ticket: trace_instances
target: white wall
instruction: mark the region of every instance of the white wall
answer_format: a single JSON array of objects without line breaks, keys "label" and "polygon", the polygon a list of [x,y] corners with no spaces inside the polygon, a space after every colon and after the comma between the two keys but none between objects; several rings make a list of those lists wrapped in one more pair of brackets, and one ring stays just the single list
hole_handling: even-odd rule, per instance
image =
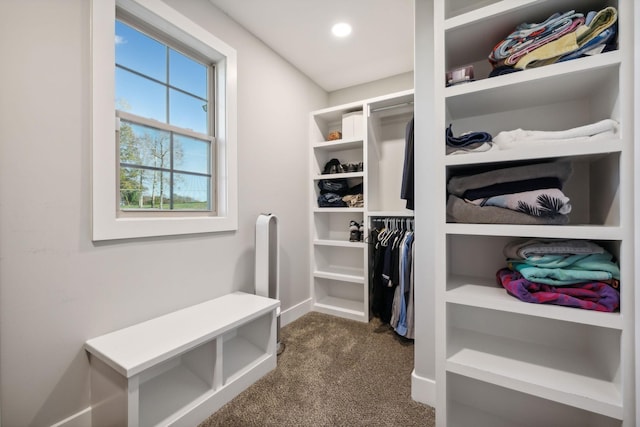
[{"label": "white wall", "polygon": [[335,106],[348,103],[407,90],[414,88],[414,79],[413,72],[408,72],[394,76],[334,91],[329,93],[329,106]]},{"label": "white wall", "polygon": [[0,6],[0,44],[4,58],[0,73],[0,391],[3,427],[52,425],[89,407],[89,364],[82,346],[85,339],[235,290],[252,291],[254,224],[259,212],[273,212],[279,216],[281,237],[281,295],[283,310],[309,299],[307,183],[299,178],[307,175],[308,112],[326,106],[329,95],[205,0],[170,0],[169,4],[238,50],[239,228],[238,232],[93,244],[90,239],[89,40],[89,0],[3,0]]}]

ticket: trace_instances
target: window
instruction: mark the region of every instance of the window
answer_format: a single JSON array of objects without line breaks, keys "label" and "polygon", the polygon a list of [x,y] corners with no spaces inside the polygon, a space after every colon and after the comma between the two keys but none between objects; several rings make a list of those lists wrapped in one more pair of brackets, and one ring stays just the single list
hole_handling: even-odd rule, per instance
[{"label": "window", "polygon": [[236,91],[236,51],[159,0],[92,0],[92,196],[93,240],[103,240],[237,230]]},{"label": "window", "polygon": [[146,34],[121,20],[117,20],[115,34],[115,95],[118,123],[120,211],[133,212],[141,210],[151,211],[179,210],[188,211],[215,211],[211,170],[212,156],[215,152],[211,114],[215,109],[211,102],[211,89],[209,84],[214,68],[205,64],[203,59],[199,61]]}]

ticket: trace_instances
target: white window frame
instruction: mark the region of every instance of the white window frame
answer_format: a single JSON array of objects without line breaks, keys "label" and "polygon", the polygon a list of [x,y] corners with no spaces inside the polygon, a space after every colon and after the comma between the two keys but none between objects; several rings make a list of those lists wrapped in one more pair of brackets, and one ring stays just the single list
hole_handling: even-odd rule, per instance
[{"label": "white window frame", "polygon": [[[238,230],[237,150],[237,55],[234,49],[207,31],[159,0],[91,0],[91,69],[92,205],[92,239],[96,241]],[[119,215],[118,161],[116,136],[115,101],[115,32],[116,6],[144,22],[215,61],[215,119],[217,153],[214,174],[215,191],[217,211],[215,216],[183,216],[178,212],[169,216],[148,215],[131,217]]]}]

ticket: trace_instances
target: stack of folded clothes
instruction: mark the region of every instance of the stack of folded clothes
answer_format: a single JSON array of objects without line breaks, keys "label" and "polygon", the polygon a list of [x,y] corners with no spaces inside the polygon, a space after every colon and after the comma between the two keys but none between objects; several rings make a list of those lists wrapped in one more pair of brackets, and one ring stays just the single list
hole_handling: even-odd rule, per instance
[{"label": "stack of folded clothes", "polygon": [[499,269],[496,274],[498,282],[506,289],[509,294],[523,301],[532,303],[561,305],[599,311],[613,312],[619,308],[620,300],[618,289],[620,276],[619,266],[613,261],[613,256],[600,246],[592,242],[581,240],[553,240],[532,239],[512,241],[505,246],[503,252],[507,259],[508,268]]},{"label": "stack of folded clothes", "polygon": [[543,131],[518,129],[499,132],[493,139],[494,147],[500,150],[506,150],[531,145],[539,146],[544,145],[555,145],[559,143],[574,142],[578,142],[582,143],[592,141],[608,139],[617,137],[619,125],[617,121],[612,119],[605,119],[594,123],[561,131]]},{"label": "stack of folded clothes", "polygon": [[363,188],[363,184],[358,184],[350,187],[347,179],[323,179],[318,182],[318,187],[320,190],[320,194],[317,198],[319,207],[364,207]]},{"label": "stack of folded clothes", "polygon": [[564,13],[555,13],[540,23],[523,23],[519,25],[503,40],[496,44],[489,56],[489,60],[493,67],[490,77],[519,70],[551,64],[616,49],[617,27],[617,9],[613,7],[607,7],[599,11],[591,11],[585,15],[572,10]]},{"label": "stack of folded clothes", "polygon": [[492,147],[492,135],[483,131],[473,131],[464,133],[457,137],[453,135],[452,126],[451,123],[446,130],[446,155],[470,152],[484,152],[490,150]]},{"label": "stack of folded clothes", "polygon": [[572,173],[571,164],[567,162],[549,162],[495,169],[468,175],[452,176],[448,183],[447,222],[476,223],[529,224],[566,224],[569,220],[568,215],[572,209],[569,199],[562,191],[563,185]]}]

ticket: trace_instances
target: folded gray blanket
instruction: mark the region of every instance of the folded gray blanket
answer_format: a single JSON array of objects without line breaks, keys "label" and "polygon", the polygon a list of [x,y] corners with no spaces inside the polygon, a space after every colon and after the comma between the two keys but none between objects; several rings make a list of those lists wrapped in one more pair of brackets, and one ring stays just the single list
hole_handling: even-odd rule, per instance
[{"label": "folded gray blanket", "polygon": [[559,215],[548,217],[539,217],[505,208],[490,206],[481,207],[467,202],[453,195],[449,195],[446,208],[447,222],[468,223],[501,224],[545,225],[563,225],[568,223],[569,219],[567,215]]},{"label": "folded gray blanket", "polygon": [[466,190],[481,188],[500,183],[540,178],[556,177],[563,183],[570,177],[572,170],[570,162],[550,162],[548,163],[541,163],[490,170],[490,171],[464,176],[453,176],[449,181],[447,185],[448,193],[461,197]]},{"label": "folded gray blanket", "polygon": [[514,240],[505,245],[503,249],[503,253],[506,258],[520,260],[530,257],[551,254],[599,254],[604,253],[604,249],[600,246],[590,241],[573,239],[564,240],[552,239],[528,239],[524,238]]}]

